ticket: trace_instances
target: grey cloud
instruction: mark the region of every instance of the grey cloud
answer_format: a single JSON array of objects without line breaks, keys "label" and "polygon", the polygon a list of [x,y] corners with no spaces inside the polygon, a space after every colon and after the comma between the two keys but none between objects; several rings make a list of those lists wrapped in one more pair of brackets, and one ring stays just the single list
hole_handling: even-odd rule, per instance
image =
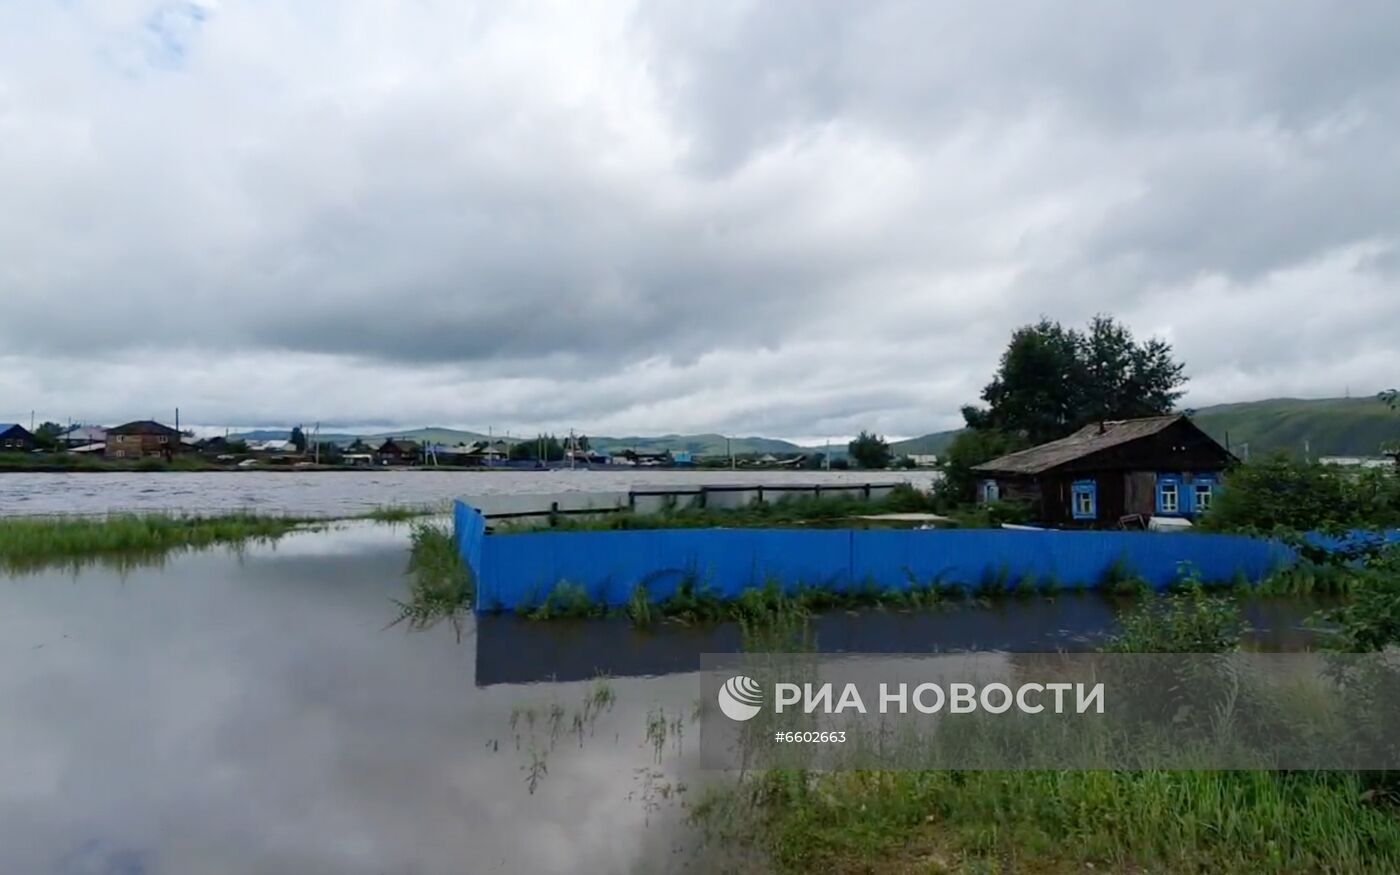
[{"label": "grey cloud", "polygon": [[[361,2],[201,4],[131,1],[0,7],[0,259],[0,421],[37,407],[113,420],[169,407],[177,394],[211,423],[319,415],[325,420],[605,428],[616,431],[727,430],[783,434],[914,433],[951,426],[988,376],[1011,329],[1042,314],[1073,322],[1107,311],[1174,340],[1194,378],[1191,399],[1294,393],[1337,394],[1400,364],[1387,349],[1400,233],[1395,142],[1400,114],[1400,8],[1390,3],[1112,4],[1091,8],[1044,2],[1005,9],[905,2],[648,3],[543,10],[441,3],[396,9]],[[1253,330],[1251,306],[1306,312],[1321,301],[1343,315]],[[153,350],[177,350],[184,367],[158,386],[130,377]],[[1330,362],[1300,375],[1296,361]]]}]

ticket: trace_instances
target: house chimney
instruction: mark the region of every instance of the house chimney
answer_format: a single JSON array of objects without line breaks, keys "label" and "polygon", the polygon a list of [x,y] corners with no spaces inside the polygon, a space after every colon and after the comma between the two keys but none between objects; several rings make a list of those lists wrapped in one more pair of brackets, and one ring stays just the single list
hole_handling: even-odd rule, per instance
[{"label": "house chimney", "polygon": [[1100,419],[1098,426],[1098,433],[1101,435],[1106,433],[1106,426],[1104,420]]}]

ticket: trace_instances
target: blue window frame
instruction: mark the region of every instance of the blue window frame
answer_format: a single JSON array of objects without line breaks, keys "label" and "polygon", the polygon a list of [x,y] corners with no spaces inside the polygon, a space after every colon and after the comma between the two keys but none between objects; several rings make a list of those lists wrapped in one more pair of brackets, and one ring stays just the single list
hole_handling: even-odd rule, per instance
[{"label": "blue window frame", "polygon": [[981,495],[983,503],[992,503],[1000,500],[1000,495],[999,486],[996,480],[989,479],[982,482],[981,487]]},{"label": "blue window frame", "polygon": [[1181,478],[1177,475],[1159,475],[1157,480],[1155,510],[1158,515],[1168,516],[1179,515],[1185,513],[1185,502],[1183,498],[1183,490]]},{"label": "blue window frame", "polygon": [[1082,480],[1072,483],[1071,507],[1072,517],[1078,520],[1089,520],[1097,518],[1097,485],[1095,480]]},{"label": "blue window frame", "polygon": [[1204,476],[1195,478],[1191,488],[1191,511],[1196,514],[1203,513],[1210,508],[1217,487],[1213,477]]}]

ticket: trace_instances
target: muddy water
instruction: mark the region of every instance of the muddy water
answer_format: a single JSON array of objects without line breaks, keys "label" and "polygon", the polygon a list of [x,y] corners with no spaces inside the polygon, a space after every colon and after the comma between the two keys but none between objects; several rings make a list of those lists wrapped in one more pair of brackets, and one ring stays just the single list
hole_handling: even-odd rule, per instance
[{"label": "muddy water", "polygon": [[[124,573],[97,567],[0,579],[0,873],[528,873],[701,871],[673,792],[681,781],[694,791],[707,777],[688,770],[699,652],[737,646],[737,632],[727,627],[636,632],[614,621],[532,624],[509,617],[466,619],[460,641],[449,623],[419,633],[387,626],[404,591],[406,528],[360,524],[291,536],[274,546],[186,555]],[[1114,604],[1092,597],[916,614],[833,615],[818,621],[817,643],[825,649],[878,650],[1081,647],[1113,625]],[[1289,641],[1302,610],[1272,610],[1266,620]],[[659,722],[671,728],[660,740],[646,728]]]},{"label": "muddy water", "polygon": [[626,491],[630,488],[738,484],[908,482],[927,488],[935,475],[930,472],[653,471],[633,469],[614,471],[447,471],[388,469],[363,471],[301,472],[260,472],[250,471],[133,473],[0,473],[0,515],[75,514],[132,511],[226,512],[236,510],[323,516],[351,515],[385,505],[442,505],[457,497]]}]

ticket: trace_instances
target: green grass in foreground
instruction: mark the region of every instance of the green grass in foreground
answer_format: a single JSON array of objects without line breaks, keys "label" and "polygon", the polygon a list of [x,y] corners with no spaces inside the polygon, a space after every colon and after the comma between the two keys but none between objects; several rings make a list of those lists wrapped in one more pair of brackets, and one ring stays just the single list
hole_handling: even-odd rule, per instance
[{"label": "green grass in foreground", "polygon": [[[1160,873],[1253,872],[1400,872],[1400,823],[1394,776],[1384,773],[1237,771],[852,771],[772,770],[749,775],[708,793],[693,809],[694,821],[704,832],[706,844],[765,863],[758,871],[858,873],[1011,872],[1056,873],[1096,871]],[[1236,605],[1198,589],[1139,604],[1106,649],[1117,652],[1216,652],[1236,649],[1242,622]],[[1344,645],[1358,636],[1354,627],[1377,628],[1386,611],[1372,608],[1366,617],[1341,618],[1338,642]],[[1397,584],[1388,578],[1359,582],[1358,595],[1373,594],[1395,609]]]},{"label": "green grass in foreground", "polygon": [[967,772],[963,771],[810,773],[773,771],[749,781],[743,798],[712,796],[697,808],[698,819],[714,821],[723,806],[739,805],[730,823],[748,822],[727,839],[744,842],[781,872],[1084,872],[1088,865],[1113,872],[1400,872],[1400,822],[1391,808],[1374,803],[1364,777],[1348,773],[1202,772]]}]

